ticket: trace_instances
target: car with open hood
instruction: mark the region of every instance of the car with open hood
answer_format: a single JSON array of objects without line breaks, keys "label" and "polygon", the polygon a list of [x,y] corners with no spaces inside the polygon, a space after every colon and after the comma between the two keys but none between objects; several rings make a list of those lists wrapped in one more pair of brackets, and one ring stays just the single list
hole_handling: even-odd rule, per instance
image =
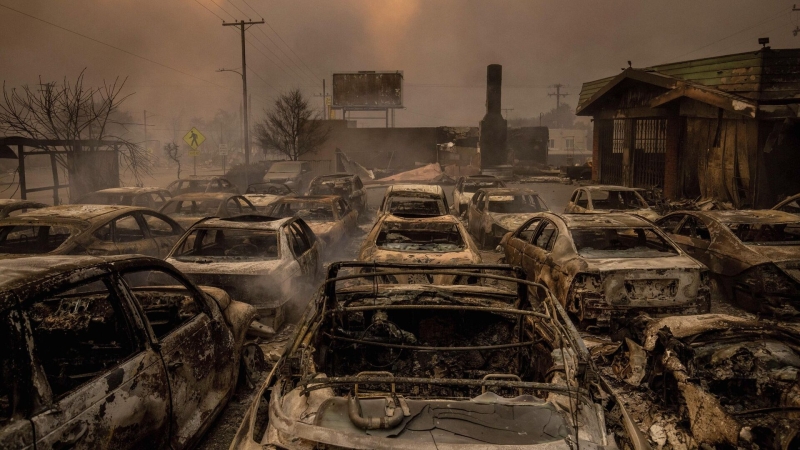
[{"label": "car with open hood", "polygon": [[243,214],[257,214],[258,212],[253,204],[242,195],[230,193],[194,193],[175,196],[160,209],[161,213],[170,217],[183,226],[187,228],[201,219],[208,217],[216,217],[225,218]]},{"label": "car with open hood", "polygon": [[336,195],[310,195],[306,196],[285,196],[266,208],[265,213],[273,217],[291,217],[295,216],[303,219],[313,231],[315,235],[323,241],[325,246],[325,252],[329,253],[346,244],[347,240],[355,234],[358,228],[358,212],[352,209],[345,200]]},{"label": "car with open hood", "polygon": [[61,205],[33,210],[0,220],[0,258],[6,258],[37,254],[66,255],[106,255],[139,254],[164,258],[185,230],[171,218],[146,208],[141,207],[106,205]]},{"label": "car with open hood", "polygon": [[[358,260],[365,262],[390,263],[460,264],[475,264],[483,262],[476,245],[458,218],[452,215],[446,215],[430,217],[400,217],[392,215],[385,215],[380,217],[365,238],[359,250]],[[433,282],[440,283],[451,281],[444,279],[429,279],[421,277],[413,277],[404,281],[423,283]]]},{"label": "car with open hood", "polygon": [[254,307],[232,300],[223,290],[196,286],[163,260],[135,255],[108,257],[80,256],[41,256],[0,262],[0,392],[0,448],[91,449],[192,448],[222,411],[235,391],[246,333],[256,313]]},{"label": "car with open hood", "polygon": [[354,209],[361,215],[365,214],[367,207],[367,192],[362,181],[358,175],[343,173],[332,174],[319,176],[313,179],[310,184],[308,190],[308,194],[313,195],[339,195]]},{"label": "car with open hood", "polygon": [[467,229],[478,241],[484,249],[494,249],[505,234],[516,229],[535,213],[549,211],[548,207],[538,194],[530,189],[522,188],[489,188],[477,190],[471,198],[467,212]]},{"label": "car with open hood", "polygon": [[20,214],[31,210],[48,207],[49,205],[28,200],[12,199],[0,199],[0,219],[11,216]]},{"label": "car with open hood", "polygon": [[653,318],[644,315],[628,325],[625,342],[612,356],[611,377],[619,376],[626,384],[618,384],[622,396],[646,392],[643,408],[648,416],[660,421],[654,427],[671,428],[661,443],[664,447],[764,449],[786,450],[800,448],[800,329],[792,324],[719,314]]},{"label": "car with open hood", "polygon": [[441,186],[435,185],[409,184],[395,184],[387,187],[382,201],[378,211],[378,216],[388,214],[425,217],[444,215],[451,213],[444,191]]},{"label": "car with open hood", "polygon": [[176,180],[172,182],[167,186],[167,190],[174,196],[191,193],[213,193],[222,192],[239,194],[238,188],[226,178],[218,175],[196,175],[191,177]]},{"label": "car with open hood", "polygon": [[455,209],[456,214],[460,216],[466,213],[469,203],[473,196],[479,189],[498,188],[506,187],[505,183],[501,180],[491,175],[472,175],[470,176],[463,176],[459,178],[454,187],[452,207]]},{"label": "car with open hood", "polygon": [[513,232],[505,236],[501,242],[506,262],[523,268],[530,279],[547,286],[568,310],[585,326],[607,327],[620,325],[623,320],[644,311],[653,314],[683,314],[707,312],[711,306],[706,267],[688,255],[652,223],[638,216],[622,213],[590,214],[572,214],[538,213]]},{"label": "car with open hood", "polygon": [[146,207],[155,210],[160,209],[172,196],[168,189],[156,187],[140,187],[133,186],[129,187],[122,187],[103,189],[86,195],[73,203],[78,204],[92,204],[113,205],[136,206]]},{"label": "car with open hood", "polygon": [[652,209],[636,188],[631,188],[619,186],[601,185],[592,185],[576,188],[570,198],[569,204],[565,208],[564,213],[596,213],[621,212],[637,214],[649,220],[656,220],[660,215]]},{"label": "car with open hood", "polygon": [[302,219],[296,218],[279,219],[265,216],[243,215],[225,219],[213,218],[198,222],[187,231],[167,257],[167,261],[198,284],[217,287],[226,290],[234,299],[256,306],[260,322],[277,330],[284,322],[287,304],[300,302],[312,294],[307,287],[313,286],[321,272],[320,245],[315,235]]},{"label": "car with open hood", "polygon": [[[605,412],[616,402],[613,394],[596,382],[589,354],[560,304],[549,298],[530,299],[537,285],[524,279],[524,275],[510,266],[462,265],[377,264],[365,262],[343,262],[330,265],[327,280],[307,309],[285,350],[248,409],[232,443],[231,449],[394,449],[405,450],[464,449],[644,449],[649,447],[622,405],[613,416]],[[471,284],[437,286],[383,282],[372,270],[402,278],[416,273],[438,276],[475,275]],[[533,304],[548,304],[547,313],[534,310]]]},{"label": "car with open hood", "polygon": [[800,219],[797,215],[777,210],[733,210],[729,211],[686,211],[671,213],[656,222],[678,245],[693,257],[707,266],[717,287],[731,303],[751,311],[775,315],[800,317]]}]

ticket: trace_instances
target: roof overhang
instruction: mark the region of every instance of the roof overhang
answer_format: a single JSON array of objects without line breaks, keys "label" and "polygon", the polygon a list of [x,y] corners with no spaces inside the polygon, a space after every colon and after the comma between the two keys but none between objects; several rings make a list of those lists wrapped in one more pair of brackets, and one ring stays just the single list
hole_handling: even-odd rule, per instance
[{"label": "roof overhang", "polygon": [[601,88],[584,103],[577,106],[576,115],[591,115],[591,110],[596,106],[599,101],[626,80],[631,80],[653,85],[667,89],[673,89],[677,84],[679,80],[654,72],[631,68],[627,68],[613,78]]}]

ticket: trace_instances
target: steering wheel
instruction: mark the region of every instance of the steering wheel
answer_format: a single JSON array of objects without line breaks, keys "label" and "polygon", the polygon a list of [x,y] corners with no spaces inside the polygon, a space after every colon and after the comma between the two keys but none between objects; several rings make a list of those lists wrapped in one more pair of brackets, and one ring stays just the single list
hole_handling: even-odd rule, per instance
[{"label": "steering wheel", "polygon": [[256,245],[248,243],[244,243],[233,246],[225,251],[225,256],[236,256],[253,255],[258,253],[259,249]]},{"label": "steering wheel", "polygon": [[628,248],[628,247],[624,245],[618,240],[612,240],[609,245],[604,248],[603,250],[624,250]]}]

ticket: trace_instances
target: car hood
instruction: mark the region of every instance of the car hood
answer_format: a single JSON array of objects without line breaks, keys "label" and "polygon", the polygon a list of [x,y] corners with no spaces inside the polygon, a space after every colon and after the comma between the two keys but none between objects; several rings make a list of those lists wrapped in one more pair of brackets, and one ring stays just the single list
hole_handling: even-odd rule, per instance
[{"label": "car hood", "polygon": [[318,237],[326,238],[326,235],[330,234],[333,230],[339,223],[335,221],[333,222],[307,222],[308,225],[314,233]]},{"label": "car hood", "polygon": [[648,258],[604,258],[600,259],[574,258],[566,263],[566,267],[572,274],[583,272],[600,272],[639,269],[637,270],[659,270],[678,269],[701,270],[706,267],[689,256],[683,255],[674,255],[676,256]]},{"label": "car hood", "polygon": [[412,252],[384,250],[374,247],[362,253],[361,261],[379,262],[410,263],[441,264],[456,264],[463,263],[472,264],[481,262],[480,255],[468,249],[455,252]]},{"label": "car hood", "polygon": [[498,224],[508,231],[513,231],[520,227],[525,221],[532,217],[535,213],[502,214],[494,213],[490,215],[494,220]]}]

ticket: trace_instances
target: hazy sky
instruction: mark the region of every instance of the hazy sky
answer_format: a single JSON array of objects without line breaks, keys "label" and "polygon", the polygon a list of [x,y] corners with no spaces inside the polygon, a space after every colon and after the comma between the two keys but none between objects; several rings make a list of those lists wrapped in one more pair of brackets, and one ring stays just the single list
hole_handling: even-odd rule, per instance
[{"label": "hazy sky", "polygon": [[[774,48],[799,47],[800,41],[791,33],[800,17],[791,11],[794,0],[547,1],[519,0],[8,0],[0,3],[177,70],[166,68],[0,7],[0,73],[7,86],[37,83],[39,76],[48,81],[73,78],[85,67],[89,83],[127,76],[130,96],[124,107],[140,117],[146,108],[158,134],[173,117],[211,116],[218,108],[237,109],[241,100],[241,80],[237,74],[216,72],[220,67],[239,69],[241,62],[240,37],[234,27],[222,27],[220,19],[265,18],[270,25],[253,26],[248,33],[248,82],[255,101],[252,114],[256,120],[276,92],[299,86],[309,95],[321,94],[321,79],[339,71],[374,70],[404,70],[406,110],[397,112],[397,126],[477,125],[484,112],[486,64],[497,63],[504,65],[503,108],[514,108],[509,118],[537,116],[555,105],[547,87],[557,82],[567,85],[567,102],[575,106],[582,82],[618,73],[630,59],[635,67],[758,49],[757,38],[768,35]],[[321,108],[322,98],[313,98],[313,104]]]}]

